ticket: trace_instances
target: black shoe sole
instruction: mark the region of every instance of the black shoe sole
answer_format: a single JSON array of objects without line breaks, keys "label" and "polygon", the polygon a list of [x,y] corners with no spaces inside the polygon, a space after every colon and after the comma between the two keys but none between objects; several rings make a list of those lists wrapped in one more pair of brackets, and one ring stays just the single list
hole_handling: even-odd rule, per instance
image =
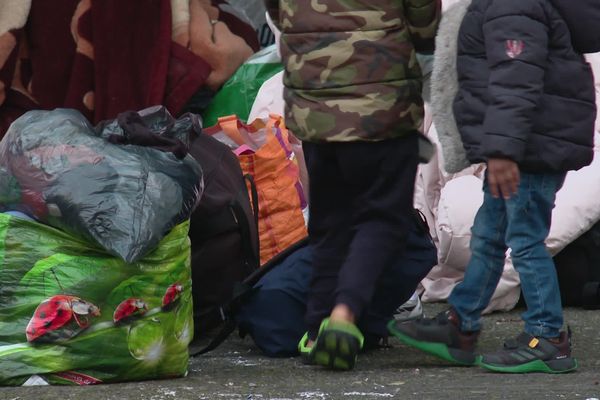
[{"label": "black shoe sole", "polygon": [[353,369],[356,362],[357,356],[360,350],[360,341],[354,336],[345,332],[333,330],[323,330],[315,344],[315,348],[310,352],[310,363],[319,365],[336,370],[349,370]]}]

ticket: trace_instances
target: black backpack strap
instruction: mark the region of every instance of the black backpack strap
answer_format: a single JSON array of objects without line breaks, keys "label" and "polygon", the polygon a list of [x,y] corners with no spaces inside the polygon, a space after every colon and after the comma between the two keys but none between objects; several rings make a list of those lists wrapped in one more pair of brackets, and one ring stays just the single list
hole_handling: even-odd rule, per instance
[{"label": "black backpack strap", "polygon": [[233,319],[227,319],[220,330],[214,338],[212,338],[208,345],[196,351],[190,351],[190,356],[195,357],[206,353],[211,351],[215,349],[227,339],[230,335],[235,330],[237,326],[237,322]]},{"label": "black backpack strap", "polygon": [[[241,237],[241,243],[244,260],[247,268],[247,274],[250,274],[258,269],[260,265],[259,243],[258,232],[258,196],[256,186],[253,179],[250,175],[244,175],[244,184],[237,196],[237,198],[229,205],[236,219]],[[245,182],[248,182],[252,199],[252,211],[253,215],[254,229],[250,226],[246,213],[242,205],[248,197],[248,192]]]},{"label": "black backpack strap", "polygon": [[248,287],[252,287],[265,275],[273,269],[278,265],[286,258],[300,248],[306,246],[308,243],[308,236],[291,245],[284,250],[276,255],[266,263],[257,270],[251,274],[244,280],[243,285]]},{"label": "black backpack strap", "polygon": [[308,238],[304,238],[275,256],[264,265],[254,272],[235,288],[233,297],[229,303],[222,307],[215,307],[202,315],[212,314],[214,317],[218,316],[224,321],[224,325],[205,347],[193,352],[190,352],[190,356],[193,357],[204,354],[215,349],[227,339],[237,326],[235,316],[247,299],[255,290],[254,286],[262,277],[272,270],[291,254],[308,243]]},{"label": "black backpack strap", "polygon": [[190,356],[193,357],[204,354],[215,349],[227,339],[237,326],[237,322],[235,316],[249,296],[255,291],[254,287],[243,283],[240,283],[234,289],[234,295],[229,303],[221,307],[215,307],[203,314],[203,316],[216,319],[219,318],[223,321],[223,325],[215,336],[210,341],[206,346],[194,352],[190,352]]}]

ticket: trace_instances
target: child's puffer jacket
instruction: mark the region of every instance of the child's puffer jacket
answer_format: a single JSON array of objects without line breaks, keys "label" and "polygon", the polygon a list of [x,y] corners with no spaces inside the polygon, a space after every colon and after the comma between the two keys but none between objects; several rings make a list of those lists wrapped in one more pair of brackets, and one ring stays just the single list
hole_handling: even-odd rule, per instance
[{"label": "child's puffer jacket", "polygon": [[600,1],[596,0],[551,0],[561,15],[569,26],[573,45],[578,52],[583,53],[593,53],[600,52]]},{"label": "child's puffer jacket", "polygon": [[[575,19],[565,20],[550,0],[474,0],[463,21],[458,40],[458,60],[457,65],[460,88],[454,103],[454,113],[469,160],[474,163],[484,162],[489,158],[508,158],[517,162],[521,170],[528,172],[561,172],[578,169],[591,163],[593,156],[593,136],[596,113],[594,86],[591,68],[574,48],[580,36],[571,37],[568,22],[577,23]],[[579,9],[580,14],[585,14],[586,9]],[[590,2],[582,2],[581,6]]]}]

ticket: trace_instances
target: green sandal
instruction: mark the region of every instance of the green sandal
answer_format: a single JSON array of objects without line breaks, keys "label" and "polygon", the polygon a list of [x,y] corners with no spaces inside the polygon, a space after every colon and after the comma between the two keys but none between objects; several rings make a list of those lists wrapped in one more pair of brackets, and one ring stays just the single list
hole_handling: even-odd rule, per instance
[{"label": "green sandal", "polygon": [[308,364],[312,364],[312,361],[310,355],[314,346],[308,347],[307,346],[308,340],[309,342],[308,332],[306,332],[298,344],[298,352],[299,352],[302,359],[303,363]]},{"label": "green sandal", "polygon": [[[358,353],[362,348],[364,344],[364,337],[355,324],[337,321],[333,322],[326,318],[321,324],[318,337],[312,348],[308,349],[308,357],[311,363],[327,367],[336,370],[351,370],[355,365]],[[300,344],[307,343],[303,339]],[[299,349],[302,355],[302,351],[299,344]],[[306,347],[303,352],[307,352]]]}]

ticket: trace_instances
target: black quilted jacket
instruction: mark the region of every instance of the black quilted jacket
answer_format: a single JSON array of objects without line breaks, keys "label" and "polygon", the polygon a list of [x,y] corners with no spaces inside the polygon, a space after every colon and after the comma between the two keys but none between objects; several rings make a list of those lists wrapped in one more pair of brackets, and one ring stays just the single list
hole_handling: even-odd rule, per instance
[{"label": "black quilted jacket", "polygon": [[521,170],[529,172],[559,172],[578,169],[589,164],[593,157],[593,136],[596,111],[592,71],[579,51],[588,51],[599,45],[600,7],[592,6],[586,9],[585,4],[598,4],[597,0],[473,0],[461,26],[458,45],[458,61],[459,91],[454,104],[454,112],[470,162],[483,162],[492,157],[512,159],[518,163]]}]

